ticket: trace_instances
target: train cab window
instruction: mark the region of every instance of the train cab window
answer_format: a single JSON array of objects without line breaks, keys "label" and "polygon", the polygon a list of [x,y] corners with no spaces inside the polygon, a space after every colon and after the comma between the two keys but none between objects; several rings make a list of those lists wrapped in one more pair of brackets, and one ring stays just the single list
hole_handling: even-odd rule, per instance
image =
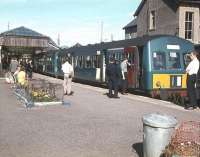
[{"label": "train cab window", "polygon": [[189,57],[189,53],[185,53],[187,54],[183,54],[184,63],[185,69],[187,67],[191,60],[190,55]]},{"label": "train cab window", "polygon": [[169,55],[168,69],[177,69],[181,68],[180,59],[180,54],[176,52],[170,52]]},{"label": "train cab window", "polygon": [[166,69],[166,63],[165,54],[160,52],[154,52],[153,55],[153,66],[154,70],[159,70]]}]

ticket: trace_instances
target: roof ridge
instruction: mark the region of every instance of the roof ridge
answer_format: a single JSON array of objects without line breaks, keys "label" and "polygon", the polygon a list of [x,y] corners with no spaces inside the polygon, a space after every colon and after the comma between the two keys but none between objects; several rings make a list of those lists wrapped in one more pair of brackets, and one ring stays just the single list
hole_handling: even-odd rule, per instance
[{"label": "roof ridge", "polygon": [[42,34],[35,31],[24,26],[20,26],[20,27],[15,28],[4,32],[0,34],[0,36],[24,36],[31,37],[29,36],[38,37],[49,37],[47,36]]}]

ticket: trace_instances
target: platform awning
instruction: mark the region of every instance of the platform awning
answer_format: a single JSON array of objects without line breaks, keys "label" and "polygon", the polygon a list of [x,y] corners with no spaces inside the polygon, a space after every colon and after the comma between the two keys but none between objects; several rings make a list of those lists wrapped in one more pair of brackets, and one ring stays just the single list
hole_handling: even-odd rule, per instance
[{"label": "platform awning", "polygon": [[22,26],[23,27],[20,27],[4,32],[0,34],[0,45],[4,46],[13,47],[31,47],[35,48],[36,47],[45,48],[49,47],[49,43],[52,43],[52,41],[50,37],[43,35],[37,32]]}]

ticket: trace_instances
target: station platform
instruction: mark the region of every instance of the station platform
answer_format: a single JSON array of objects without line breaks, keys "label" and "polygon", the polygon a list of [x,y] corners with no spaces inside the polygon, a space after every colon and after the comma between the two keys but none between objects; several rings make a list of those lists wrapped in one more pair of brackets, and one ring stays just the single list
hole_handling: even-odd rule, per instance
[{"label": "station platform", "polygon": [[[0,152],[0,156],[5,157],[62,157],[142,157],[143,126],[142,117],[146,114],[155,113],[167,114],[176,117],[179,123],[190,120],[199,121],[200,115],[200,110],[188,111],[184,110],[183,108],[172,103],[131,94],[127,95],[119,95],[121,99],[110,99],[105,94],[109,90],[77,83],[73,83],[72,88],[74,92],[74,96],[64,96],[64,100],[68,102],[71,105],[60,105],[37,107],[33,107],[29,109],[25,108],[22,103],[18,100],[14,94],[10,84],[6,84],[1,78],[0,83]],[[53,82],[62,84],[63,80],[50,77],[38,74],[34,74],[34,79],[41,78]]]}]

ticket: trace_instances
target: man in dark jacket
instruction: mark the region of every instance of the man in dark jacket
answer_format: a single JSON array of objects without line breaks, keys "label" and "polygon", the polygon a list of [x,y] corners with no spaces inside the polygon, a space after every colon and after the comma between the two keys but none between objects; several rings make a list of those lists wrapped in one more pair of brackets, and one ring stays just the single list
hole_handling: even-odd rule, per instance
[{"label": "man in dark jacket", "polygon": [[[119,65],[117,64],[116,63],[114,59],[112,58],[110,59],[110,63],[107,67],[106,70],[106,74],[108,78],[108,85],[109,91],[108,96],[111,98],[119,98],[118,93],[118,89],[119,83],[121,76],[121,70]],[[114,88],[114,96],[112,92],[112,91]]]}]

